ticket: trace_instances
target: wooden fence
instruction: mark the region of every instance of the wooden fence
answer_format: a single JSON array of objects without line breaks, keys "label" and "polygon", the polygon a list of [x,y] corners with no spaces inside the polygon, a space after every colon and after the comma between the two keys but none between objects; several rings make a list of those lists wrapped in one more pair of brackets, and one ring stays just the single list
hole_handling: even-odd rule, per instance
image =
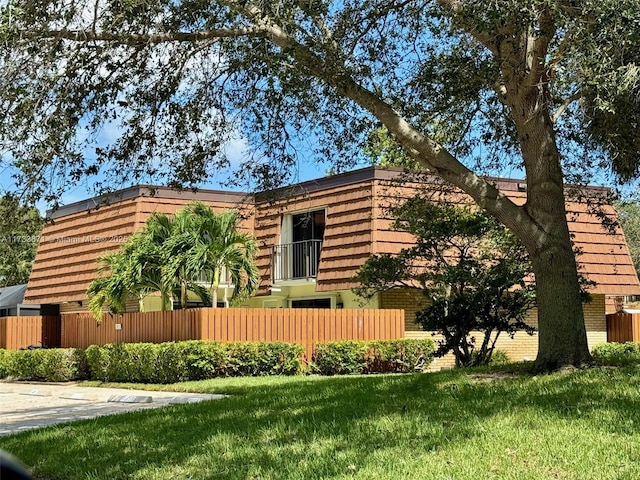
[{"label": "wooden fence", "polygon": [[4,349],[17,350],[22,348],[26,348],[31,345],[45,345],[51,347],[61,347],[61,320],[59,316],[21,316],[19,317],[0,317],[0,348]]},{"label": "wooden fence", "polygon": [[615,313],[606,315],[607,331],[607,342],[618,342],[622,343],[630,341],[636,342],[640,341],[640,314]]},{"label": "wooden fence", "polygon": [[155,343],[196,339],[222,341],[276,341],[298,343],[305,347],[306,359],[311,358],[316,342],[340,340],[379,340],[404,338],[404,310],[352,309],[297,309],[203,308],[161,312],[132,313],[120,315],[104,314],[101,322],[97,323],[89,313],[62,314],[62,347],[85,348],[93,343],[99,345],[118,342],[148,342]]}]

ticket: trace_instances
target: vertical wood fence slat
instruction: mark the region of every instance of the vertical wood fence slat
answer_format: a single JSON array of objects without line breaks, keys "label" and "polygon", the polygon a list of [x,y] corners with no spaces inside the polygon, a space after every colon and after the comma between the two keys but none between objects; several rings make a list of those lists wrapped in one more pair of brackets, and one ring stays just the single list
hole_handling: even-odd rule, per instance
[{"label": "vertical wood fence slat", "polygon": [[229,334],[229,340],[240,339],[239,318],[240,316],[238,311],[234,310],[231,314],[231,320]]},{"label": "vertical wood fence slat", "polygon": [[6,349],[7,347],[6,343],[7,341],[7,318],[5,317],[1,317],[0,320],[0,348]]},{"label": "vertical wood fence slat", "polygon": [[378,321],[380,317],[375,317],[372,315],[365,315],[364,320],[364,326],[365,324],[363,335],[362,333],[363,338],[370,338],[374,337],[375,329],[374,331],[376,321]]},{"label": "vertical wood fence slat", "polygon": [[216,315],[214,314],[216,318],[220,325],[220,335],[214,338],[219,338],[220,341],[229,341],[229,318],[228,311],[226,312],[219,313]]},{"label": "vertical wood fence slat", "polygon": [[321,336],[320,331],[320,323],[325,323],[321,321],[321,317],[322,311],[318,309],[314,309],[311,316],[312,338],[312,340],[318,342]]}]

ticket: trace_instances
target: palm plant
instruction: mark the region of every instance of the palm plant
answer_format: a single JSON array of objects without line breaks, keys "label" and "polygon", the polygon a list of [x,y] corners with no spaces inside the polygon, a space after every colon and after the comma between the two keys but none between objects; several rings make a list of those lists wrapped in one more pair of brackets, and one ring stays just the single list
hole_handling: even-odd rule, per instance
[{"label": "palm plant", "polygon": [[125,273],[127,258],[119,251],[115,252],[110,252],[101,256],[98,260],[99,264],[98,269],[99,274],[109,271],[109,276],[100,277],[92,281],[88,287],[87,292],[89,299],[88,307],[96,319],[100,320],[102,315],[102,309],[105,304],[109,305],[111,313],[123,313],[126,309],[126,301],[131,292],[127,284],[129,279]]},{"label": "palm plant", "polygon": [[[171,305],[171,298],[176,298],[183,309],[187,306],[188,295],[191,291],[206,305],[217,306],[217,293],[223,271],[227,272],[234,286],[231,301],[235,304],[248,296],[258,288],[259,276],[253,260],[258,247],[251,236],[237,231],[239,217],[237,212],[229,211],[218,215],[203,203],[194,203],[179,211],[173,217],[160,213],[155,213],[150,217],[141,231],[133,235],[118,251],[105,254],[99,260],[99,272],[109,274],[93,281],[88,288],[89,307],[96,318],[100,318],[105,303],[113,313],[124,313],[128,298],[137,296],[140,302],[140,311],[144,310],[142,300],[147,295],[159,292],[162,300],[161,310],[168,310]],[[199,280],[203,273],[209,273],[211,280],[209,288],[202,286]]]},{"label": "palm plant", "polygon": [[259,285],[259,274],[254,262],[257,246],[255,239],[249,235],[238,231],[239,216],[237,211],[226,211],[218,215],[209,207],[201,203],[192,203],[176,215],[176,223],[179,227],[180,233],[173,236],[167,244],[172,259],[165,275],[176,275],[181,268],[189,278],[197,278],[203,271],[210,275],[210,293],[212,306],[217,307],[217,295],[223,273],[225,271],[234,287],[231,299],[232,304],[237,304],[254,292]]},{"label": "palm plant", "polygon": [[168,237],[164,237],[150,234],[148,228],[151,223],[150,221],[141,232],[133,235],[130,240],[122,248],[122,254],[128,258],[128,268],[126,272],[129,282],[131,292],[138,296],[141,311],[143,311],[143,297],[159,291],[161,299],[161,311],[169,310],[171,306],[172,286],[163,282],[162,267],[165,261],[163,245]]},{"label": "palm plant", "polygon": [[184,209],[177,212],[174,217],[159,213],[153,214],[146,223],[143,233],[153,245],[158,245],[158,259],[156,263],[158,279],[165,292],[178,300],[179,305],[183,308],[187,307],[188,291],[193,292],[202,302],[206,307],[211,304],[210,294],[197,280],[201,270],[198,266],[192,266],[187,263],[188,253],[192,245],[189,240],[193,237],[195,228],[197,224],[191,216],[186,214]]},{"label": "palm plant", "polygon": [[89,308],[96,318],[100,318],[103,307],[106,303],[112,313],[124,313],[126,309],[126,302],[128,298],[137,296],[140,303],[140,311],[144,310],[142,301],[145,296],[157,292],[161,294],[161,310],[168,310],[170,306],[171,286],[163,283],[161,267],[163,261],[162,242],[150,235],[146,230],[135,234],[116,252],[110,252],[99,257],[98,273],[108,273],[107,276],[97,278],[88,286]]}]

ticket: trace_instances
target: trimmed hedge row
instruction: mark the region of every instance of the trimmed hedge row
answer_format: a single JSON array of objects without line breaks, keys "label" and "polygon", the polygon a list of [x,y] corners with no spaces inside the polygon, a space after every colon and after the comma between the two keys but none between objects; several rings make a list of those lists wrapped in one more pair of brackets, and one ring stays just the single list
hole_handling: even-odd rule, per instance
[{"label": "trimmed hedge row", "polygon": [[85,350],[75,349],[47,349],[16,351],[0,350],[0,378],[10,377],[18,380],[63,381],[86,379],[116,382],[165,383],[235,376],[294,375],[309,372],[330,375],[355,373],[406,372],[424,371],[433,358],[434,343],[430,340],[404,340],[361,342],[350,341],[320,343],[309,369],[304,366],[301,359],[304,350],[301,345],[276,342],[243,342],[223,343],[194,340],[190,341],[155,344],[145,343],[123,343],[89,347]]},{"label": "trimmed hedge row", "polygon": [[374,341],[342,341],[321,343],[317,345],[311,368],[318,373],[325,375],[360,374],[373,373],[404,373],[425,371],[433,360],[434,342],[430,339],[417,340],[404,339],[400,340]]},{"label": "trimmed hedge row", "polygon": [[598,364],[610,366],[640,365],[640,342],[636,342],[616,343],[612,342],[599,344],[594,347],[592,353],[593,358]]},{"label": "trimmed hedge row", "polygon": [[88,371],[83,349],[39,349],[35,350],[14,351],[0,350],[0,378],[11,377],[20,380],[27,380],[61,382],[88,378]]},{"label": "trimmed hedge row", "polygon": [[158,383],[172,383],[180,381],[199,380],[227,376],[291,375],[302,373],[303,367],[300,359],[304,349],[301,345],[275,342],[244,342],[224,343],[200,341],[175,342],[156,344],[143,343],[135,344],[122,343],[88,347],[85,352],[92,379],[119,382]]},{"label": "trimmed hedge row", "polygon": [[224,343],[201,341],[175,342],[157,344],[144,343],[110,344],[103,346],[92,345],[85,350],[75,349],[45,349],[12,351],[0,350],[0,378],[10,377],[17,380],[64,381],[86,379],[118,382],[167,383],[227,376],[293,375],[304,372],[301,358],[304,348],[300,345],[275,342],[244,342]]}]

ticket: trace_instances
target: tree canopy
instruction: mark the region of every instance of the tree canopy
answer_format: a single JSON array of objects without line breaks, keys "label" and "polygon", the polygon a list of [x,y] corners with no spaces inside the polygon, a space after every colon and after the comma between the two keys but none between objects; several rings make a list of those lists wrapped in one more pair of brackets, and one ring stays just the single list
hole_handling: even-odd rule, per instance
[{"label": "tree canopy", "polygon": [[[269,187],[296,174],[298,157],[306,152],[318,159],[331,159],[337,172],[353,164],[370,132],[382,125],[417,164],[463,190],[518,237],[530,254],[536,278],[540,316],[539,368],[589,362],[576,267],[565,216],[564,177],[606,164],[625,180],[638,174],[639,69],[638,65],[640,3],[634,0],[494,0],[377,0],[303,1],[221,0],[208,2],[187,0],[64,2],[7,1],[0,12],[0,101],[4,113],[0,133],[5,159],[21,172],[21,182],[32,194],[56,202],[57,190],[84,177],[162,179],[171,185],[196,184],[228,161],[222,144],[236,132],[248,141],[253,155],[237,169],[241,177],[258,176]],[[504,160],[526,172],[527,203],[518,206],[478,173]],[[106,128],[116,129],[120,136],[110,145],[96,146],[95,139]]]},{"label": "tree canopy", "polygon": [[0,287],[27,283],[30,275],[32,263],[35,257],[44,221],[37,208],[23,205],[17,197],[7,194],[0,198]]},{"label": "tree canopy", "polygon": [[[466,172],[456,161],[486,166],[506,158],[517,166],[523,164],[510,94],[532,95],[538,107],[548,112],[567,164],[609,162],[624,178],[637,174],[638,78],[638,4],[634,1],[470,1],[450,0],[409,2],[394,0],[289,2],[213,1],[32,2],[12,0],[3,7],[0,22],[3,118],[0,131],[6,161],[15,164],[31,192],[55,201],[57,187],[108,171],[120,182],[126,172],[143,179],[154,177],[176,185],[196,184],[227,160],[221,146],[234,131],[245,136],[255,152],[250,167],[273,178],[291,178],[291,166],[310,134],[320,143],[308,149],[319,158],[329,157],[342,169],[359,156],[359,149],[374,125],[385,124],[411,154],[433,157],[420,163],[452,180]],[[121,135],[110,145],[95,145],[104,128],[116,128]],[[515,80],[524,80],[522,91],[511,92]]]}]

